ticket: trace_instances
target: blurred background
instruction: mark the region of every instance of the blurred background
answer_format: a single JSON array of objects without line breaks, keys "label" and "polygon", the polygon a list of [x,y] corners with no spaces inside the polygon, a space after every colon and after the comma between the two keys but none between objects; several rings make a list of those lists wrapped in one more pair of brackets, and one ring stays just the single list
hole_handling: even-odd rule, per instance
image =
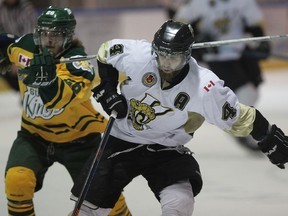
[{"label": "blurred background", "polygon": [[[95,54],[97,51],[100,44],[104,41],[114,38],[119,38],[144,39],[151,40],[154,32],[161,25],[163,21],[167,19],[167,7],[173,7],[175,10],[181,3],[185,3],[185,0],[120,0],[52,0],[48,1],[30,0],[34,6],[38,16],[47,6],[51,5],[65,7],[70,7],[73,11],[78,22],[76,34],[82,36],[80,37],[87,49],[88,54]],[[267,35],[288,34],[288,0],[257,0],[261,8],[265,18],[266,31]],[[287,52],[288,44],[288,40],[279,40],[277,41],[273,41],[273,52],[278,54]],[[274,65],[275,61],[268,60],[264,63],[269,63],[269,66]],[[283,65],[282,61],[276,61],[276,66]],[[129,35],[125,33],[129,31]]]},{"label": "blurred background", "polygon": [[[287,170],[279,170],[271,164],[263,155],[259,156],[247,151],[234,143],[232,139],[223,132],[211,125],[204,124],[189,146],[196,154],[197,159],[201,165],[204,182],[203,192],[196,198],[195,216],[208,216],[212,215],[227,216],[257,215],[266,216],[274,215],[281,216],[286,216],[288,211],[288,189],[287,185],[288,179]],[[50,5],[65,7],[70,7],[73,11],[77,21],[76,35],[84,44],[89,55],[96,54],[99,47],[102,42],[115,38],[144,39],[151,41],[154,33],[167,18],[167,7],[171,6],[171,1],[167,0],[55,0],[48,1],[31,0],[37,15]],[[261,95],[257,106],[270,121],[276,123],[288,134],[287,118],[288,114],[287,86],[288,78],[288,39],[272,41],[272,52],[277,54],[261,62],[265,81],[261,88]],[[0,215],[5,215],[6,209],[6,200],[4,188],[4,170],[10,148],[20,126],[21,108],[19,95],[0,76],[0,191]],[[72,208],[73,203],[69,199],[72,182],[63,167],[56,165],[48,171],[43,190],[36,194],[35,201],[36,213],[41,216],[66,215]],[[137,216],[160,215],[160,207],[143,178],[136,178],[125,190],[126,197],[133,214]],[[267,35],[273,35],[288,34],[288,0],[257,0],[264,14]]]},{"label": "blurred background", "polygon": [[[99,34],[105,33],[106,38],[110,36],[107,31],[113,31],[117,32],[115,36],[120,37],[123,30],[126,29],[121,29],[121,25],[125,25],[125,23],[121,23],[123,17],[128,16],[128,14],[132,14],[136,24],[134,31],[135,31],[134,35],[127,35],[127,37],[133,38],[136,32],[140,32],[144,29],[153,28],[153,25],[161,23],[163,16],[165,17],[166,13],[165,9],[170,6],[177,7],[186,0],[136,0],[138,1],[130,0],[55,0],[47,1],[31,0],[37,10],[42,11],[40,10],[50,5],[61,6],[66,6],[72,8],[78,18],[80,24],[83,19],[89,20],[90,25],[83,27],[79,26],[81,30],[87,31],[94,29]],[[267,35],[284,34],[288,32],[288,0],[257,0],[264,14],[266,23]],[[273,45],[273,50],[278,53],[287,51],[288,41],[276,41]],[[153,10],[158,13],[159,17],[150,16],[147,10]],[[93,44],[98,44],[97,34],[93,35],[94,40],[95,39]],[[104,24],[99,24],[99,18],[103,22],[108,21],[109,25]],[[147,31],[143,31],[148,33],[148,38],[143,35],[143,38],[150,39],[152,35]],[[95,18],[95,22],[91,21]],[[124,18],[122,22],[126,22]],[[110,26],[112,22],[114,26]],[[94,45],[95,50],[98,49]]]},{"label": "blurred background", "polygon": [[[130,0],[53,0],[47,1],[29,0],[35,8],[36,15],[40,15],[43,10],[50,5],[65,7],[70,7],[73,11],[78,23],[76,30],[76,34],[83,42],[86,47],[87,54],[95,54],[102,42],[114,38],[122,38],[141,39],[152,40],[153,34],[166,19],[168,19],[167,8],[173,7],[176,11],[179,6],[188,0],[138,0],[136,1]],[[257,0],[261,8],[264,15],[265,21],[266,34],[271,35],[288,34],[288,0]],[[275,40],[272,44],[272,52],[278,54],[287,53],[288,44],[288,40]],[[282,58],[278,56],[278,59],[269,59],[262,64],[272,66],[286,66],[286,62],[278,61],[282,59],[286,60],[286,56]]]}]

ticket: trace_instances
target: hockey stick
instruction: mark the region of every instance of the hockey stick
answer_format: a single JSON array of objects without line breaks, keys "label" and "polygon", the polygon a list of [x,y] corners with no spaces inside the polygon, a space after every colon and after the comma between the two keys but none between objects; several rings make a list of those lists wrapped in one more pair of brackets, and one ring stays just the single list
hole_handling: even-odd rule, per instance
[{"label": "hockey stick", "polygon": [[[208,42],[196,43],[192,45],[192,49],[197,49],[214,47],[231,44],[235,43],[239,43],[244,42],[242,43],[261,41],[269,41],[279,39],[284,39],[288,38],[288,34],[283,35],[265,36],[260,37],[256,37],[244,38],[227,40],[217,41]],[[87,55],[89,56],[78,57],[74,57],[61,59],[58,63],[70,63],[76,61],[84,61],[92,59],[94,59],[98,56],[96,55]]]},{"label": "hockey stick", "polygon": [[244,42],[244,43],[248,42],[265,41],[269,41],[277,39],[284,39],[288,38],[288,34],[284,35],[280,35],[268,36],[256,37],[244,38],[227,40],[217,41],[208,42],[196,43],[192,45],[192,49],[196,49],[205,48],[215,47],[225,45],[236,43]]},{"label": "hockey stick", "polygon": [[87,55],[89,56],[74,57],[67,58],[63,58],[59,60],[54,61],[57,63],[55,64],[64,63],[71,63],[77,61],[85,61],[89,60],[94,59],[98,56],[96,55]]},{"label": "hockey stick", "polygon": [[83,186],[80,194],[77,201],[76,202],[73,212],[72,211],[72,216],[78,216],[81,206],[83,203],[89,190],[91,183],[96,172],[100,161],[102,157],[103,152],[106,146],[108,138],[109,138],[110,132],[114,122],[117,115],[117,113],[113,111],[112,110],[112,114],[111,114],[104,133],[100,143],[97,151],[90,168],[86,179]]}]

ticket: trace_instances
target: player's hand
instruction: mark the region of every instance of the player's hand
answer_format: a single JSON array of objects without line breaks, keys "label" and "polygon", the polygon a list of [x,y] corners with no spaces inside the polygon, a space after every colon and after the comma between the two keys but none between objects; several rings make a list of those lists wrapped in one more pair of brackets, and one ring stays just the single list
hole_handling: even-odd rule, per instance
[{"label": "player's hand", "polygon": [[10,44],[15,42],[15,41],[18,37],[15,35],[5,33],[1,33],[0,36],[0,74],[4,75],[5,74],[11,72],[12,69],[11,68],[12,63],[10,61],[7,55],[7,49]]},{"label": "player's hand", "polygon": [[8,71],[8,73],[11,72],[11,64],[9,60],[5,57],[1,55],[1,50],[0,52],[0,74],[3,75],[7,73]]},{"label": "player's hand", "polygon": [[288,137],[284,134],[282,130],[275,125],[272,125],[271,132],[266,136],[264,140],[260,141],[258,144],[262,152],[269,158],[272,163],[276,165],[280,168],[283,169],[285,168],[284,164],[288,161]]},{"label": "player's hand", "polygon": [[271,47],[269,42],[267,41],[263,41],[258,43],[257,44],[257,45],[250,47],[252,46],[246,46],[242,54],[244,56],[242,57],[253,58],[259,60],[264,60],[268,58],[271,54]]},{"label": "player's hand", "polygon": [[113,110],[117,113],[117,118],[120,119],[126,117],[128,110],[128,108],[126,100],[124,96],[120,94],[117,93],[117,89],[112,87],[110,83],[108,82],[104,82],[92,89],[93,95],[93,96],[96,100],[98,102],[102,105],[102,107],[107,114],[110,115]]},{"label": "player's hand", "polygon": [[42,53],[40,54],[34,54],[34,58],[32,60],[31,58],[31,62],[30,66],[20,71],[20,73],[24,74],[28,74],[27,75],[23,81],[23,83],[29,86],[37,88],[50,86],[57,78],[56,73],[56,66],[54,58],[49,52],[46,48],[44,48]]}]

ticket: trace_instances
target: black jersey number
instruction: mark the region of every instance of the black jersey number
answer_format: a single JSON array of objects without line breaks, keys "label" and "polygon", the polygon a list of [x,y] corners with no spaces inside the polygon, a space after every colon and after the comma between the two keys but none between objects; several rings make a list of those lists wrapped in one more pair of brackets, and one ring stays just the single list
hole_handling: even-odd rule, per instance
[{"label": "black jersey number", "polygon": [[72,89],[75,94],[78,94],[85,85],[85,83],[83,82],[76,82],[76,83],[72,85]]},{"label": "black jersey number", "polygon": [[231,104],[227,102],[223,105],[222,110],[222,119],[226,121],[230,118],[231,119],[235,117],[236,115],[236,109],[230,105]]},{"label": "black jersey number", "polygon": [[121,44],[117,44],[113,45],[110,49],[110,56],[112,56],[123,53],[124,51],[124,46]]},{"label": "black jersey number", "polygon": [[75,94],[78,94],[81,90],[84,86],[85,88],[85,83],[83,82],[75,82],[74,80],[70,79],[65,79],[64,81],[70,86]]}]

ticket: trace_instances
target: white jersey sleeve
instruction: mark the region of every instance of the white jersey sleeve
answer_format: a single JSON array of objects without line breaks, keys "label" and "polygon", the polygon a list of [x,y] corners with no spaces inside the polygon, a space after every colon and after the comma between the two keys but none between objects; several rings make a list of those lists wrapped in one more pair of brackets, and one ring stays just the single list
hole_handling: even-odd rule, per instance
[{"label": "white jersey sleeve", "polygon": [[215,125],[220,128],[224,130],[230,130],[239,117],[240,111],[240,105],[238,99],[234,93],[230,88],[224,86],[224,81],[219,79],[214,73],[206,68],[201,67],[196,64],[190,64],[193,71],[192,65],[195,67],[193,75],[198,74],[196,77],[190,78],[196,83],[190,84],[197,86],[198,94],[193,95],[197,98],[191,100],[199,101],[199,103],[191,103],[191,111],[195,110],[201,114],[205,119],[209,123]]}]

